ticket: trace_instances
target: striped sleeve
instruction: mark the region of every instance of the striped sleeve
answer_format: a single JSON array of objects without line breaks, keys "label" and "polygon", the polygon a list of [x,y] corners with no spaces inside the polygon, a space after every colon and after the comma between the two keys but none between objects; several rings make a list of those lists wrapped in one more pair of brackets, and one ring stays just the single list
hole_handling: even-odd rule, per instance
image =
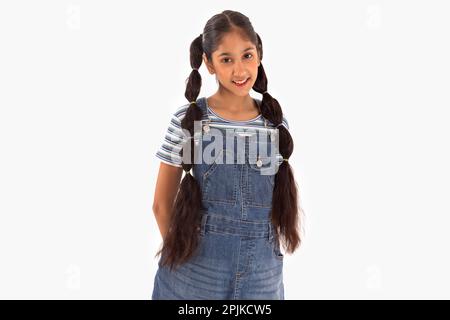
[{"label": "striped sleeve", "polygon": [[285,116],[283,116],[283,120],[282,121],[284,125],[286,128],[287,129],[289,130],[289,124]]},{"label": "striped sleeve", "polygon": [[181,157],[179,153],[185,140],[185,136],[182,130],[181,126],[181,122],[185,115],[188,105],[187,104],[180,107],[174,112],[172,116],[164,137],[163,141],[156,153],[156,157],[160,159],[163,162],[172,166],[181,167]]}]

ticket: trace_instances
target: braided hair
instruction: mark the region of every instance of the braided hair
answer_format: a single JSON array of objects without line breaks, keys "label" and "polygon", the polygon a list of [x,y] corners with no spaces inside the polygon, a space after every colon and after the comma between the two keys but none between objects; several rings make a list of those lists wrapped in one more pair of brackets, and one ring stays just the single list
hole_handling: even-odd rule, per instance
[{"label": "braided hair", "polygon": [[[191,173],[194,156],[194,121],[202,120],[202,112],[196,101],[200,92],[202,81],[201,76],[198,70],[201,65],[203,52],[209,61],[212,61],[212,54],[217,48],[224,33],[236,30],[242,33],[255,44],[261,61],[263,56],[263,50],[261,38],[254,30],[248,18],[239,12],[226,10],[221,13],[215,15],[206,23],[203,33],[194,39],[190,46],[190,62],[192,70],[186,81],[185,97],[190,103],[181,122],[182,129],[189,133],[188,138],[184,140],[180,153],[181,159],[189,159],[188,163],[182,162],[182,167],[185,172],[176,196],[171,214],[168,231],[164,239],[162,248],[156,255],[162,254],[161,264],[172,268],[185,262],[193,255],[199,244],[198,230],[201,219],[202,199],[200,185]],[[293,253],[301,242],[298,230],[299,224],[299,212],[297,188],[292,169],[288,161],[282,161],[275,176],[272,205],[270,215],[271,221],[276,231],[276,237],[281,237],[286,252]],[[263,96],[260,108],[261,114],[278,128],[279,136],[279,151],[284,160],[288,160],[293,151],[293,140],[289,132],[282,122],[283,118],[283,113],[278,101],[267,92],[267,78],[262,63],[259,64],[257,78],[253,86],[254,90]],[[190,150],[190,154],[183,153]]]}]

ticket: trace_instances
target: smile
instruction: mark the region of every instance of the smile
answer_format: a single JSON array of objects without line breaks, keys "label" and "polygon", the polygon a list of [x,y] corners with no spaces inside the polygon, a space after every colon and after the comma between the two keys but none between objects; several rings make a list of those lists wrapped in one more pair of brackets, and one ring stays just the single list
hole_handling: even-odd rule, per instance
[{"label": "smile", "polygon": [[248,78],[245,80],[240,82],[232,81],[236,86],[241,87],[245,85],[246,85],[246,84],[250,78]]}]

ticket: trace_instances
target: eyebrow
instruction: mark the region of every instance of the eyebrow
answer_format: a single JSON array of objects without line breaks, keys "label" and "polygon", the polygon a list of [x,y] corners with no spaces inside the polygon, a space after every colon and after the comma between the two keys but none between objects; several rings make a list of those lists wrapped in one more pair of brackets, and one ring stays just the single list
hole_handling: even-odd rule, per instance
[{"label": "eyebrow", "polygon": [[[231,53],[226,52],[222,52],[224,53],[219,54],[219,57],[224,56],[231,55]],[[247,51],[252,50],[255,48],[253,47],[249,47],[245,49],[241,52],[243,53]]]}]

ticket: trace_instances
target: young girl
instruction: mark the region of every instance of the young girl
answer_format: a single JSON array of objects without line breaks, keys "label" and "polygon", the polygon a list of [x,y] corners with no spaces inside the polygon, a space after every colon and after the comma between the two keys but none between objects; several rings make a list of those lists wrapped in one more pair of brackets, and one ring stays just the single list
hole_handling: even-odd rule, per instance
[{"label": "young girl", "polygon": [[[190,44],[190,62],[193,69],[187,81],[185,96],[189,102],[178,109],[173,116],[163,143],[156,155],[162,160],[156,186],[153,209],[163,240],[162,248],[157,254],[161,254],[155,279],[152,299],[284,299],[283,270],[283,255],[280,250],[280,239],[288,253],[293,253],[300,244],[299,231],[299,207],[297,203],[297,186],[288,160],[293,151],[293,142],[286,119],[277,100],[267,92],[267,79],[261,62],[263,55],[262,41],[247,17],[239,12],[227,10],[214,16],[207,22],[202,34]],[[203,60],[210,74],[215,74],[219,85],[218,91],[210,97],[198,97],[201,86],[201,77],[198,70]],[[248,94],[251,88],[262,95],[262,100],[253,98]],[[275,162],[263,149],[276,150]],[[249,139],[260,136],[261,132],[267,133],[269,138]],[[274,161],[276,165],[276,171],[267,171]],[[207,142],[213,140],[215,145],[214,153]],[[210,155],[212,161],[205,161],[206,155]],[[251,155],[256,144],[256,156]],[[180,184],[183,169],[186,173]]]}]

